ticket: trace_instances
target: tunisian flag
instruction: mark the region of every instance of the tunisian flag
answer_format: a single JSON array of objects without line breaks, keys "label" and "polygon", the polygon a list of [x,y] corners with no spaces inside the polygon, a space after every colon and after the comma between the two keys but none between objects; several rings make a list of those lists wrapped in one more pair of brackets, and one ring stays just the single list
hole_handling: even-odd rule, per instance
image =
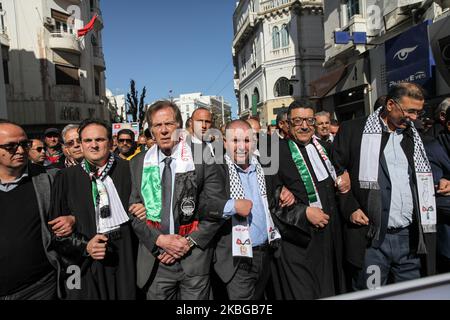
[{"label": "tunisian flag", "polygon": [[91,20],[84,28],[80,29],[79,29],[77,33],[78,37],[82,37],[84,36],[92,30],[93,30],[95,23],[98,17],[96,13],[93,18]]}]

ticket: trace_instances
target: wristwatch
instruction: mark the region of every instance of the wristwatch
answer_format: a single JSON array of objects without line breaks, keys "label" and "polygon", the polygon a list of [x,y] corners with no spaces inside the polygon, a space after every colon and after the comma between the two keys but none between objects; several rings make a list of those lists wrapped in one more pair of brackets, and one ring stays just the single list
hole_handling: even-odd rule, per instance
[{"label": "wristwatch", "polygon": [[188,242],[190,248],[194,247],[195,245],[196,247],[196,244],[194,240],[189,236],[187,236],[185,237]]}]

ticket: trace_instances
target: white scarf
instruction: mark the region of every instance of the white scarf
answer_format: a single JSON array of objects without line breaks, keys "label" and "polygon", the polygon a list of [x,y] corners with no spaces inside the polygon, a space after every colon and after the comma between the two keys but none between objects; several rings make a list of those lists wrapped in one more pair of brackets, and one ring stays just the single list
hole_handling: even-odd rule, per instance
[{"label": "white scarf", "polygon": [[[141,192],[143,196],[145,205],[147,212],[147,222],[158,224],[161,222],[162,203],[161,182],[158,155],[159,147],[155,144],[145,155],[141,188]],[[176,164],[176,174],[195,171],[195,165],[193,159],[192,152],[189,146],[186,142],[186,138],[183,134],[180,138],[180,142],[176,145],[173,151],[173,157]]]},{"label": "white scarf", "polygon": [[[417,192],[419,200],[419,206],[421,222],[424,233],[429,233],[436,232],[436,227],[437,219],[433,177],[430,163],[428,159],[420,136],[413,124],[411,127],[413,133],[414,141],[414,166],[417,184]],[[379,190],[378,176],[379,170],[379,163],[383,128],[380,122],[380,115],[383,108],[378,108],[368,119],[365,126],[362,138],[360,160],[359,177],[360,187],[364,189]]]},{"label": "white scarf", "polygon": [[[108,162],[100,173],[99,172],[97,177],[94,172],[91,172],[89,164],[84,160],[81,165],[90,178],[92,183],[94,198],[93,198],[96,216],[96,225],[98,234],[107,234],[120,229],[121,225],[129,221],[129,217],[124,209],[121,201],[112,179],[110,178],[109,173],[115,161],[114,156],[110,155]],[[97,193],[93,190],[97,188]]]},{"label": "white scarf", "polygon": [[[250,236],[248,220],[232,216],[232,249],[233,257],[240,257],[253,258],[252,243]],[[269,244],[275,240],[281,239],[281,236],[274,224],[269,209],[264,172],[256,157],[252,157],[251,162],[256,168],[258,185],[264,208],[266,219],[266,228]],[[245,199],[245,193],[239,175],[233,162],[229,156],[225,154],[225,159],[229,170],[230,184],[230,191],[231,199]]]}]

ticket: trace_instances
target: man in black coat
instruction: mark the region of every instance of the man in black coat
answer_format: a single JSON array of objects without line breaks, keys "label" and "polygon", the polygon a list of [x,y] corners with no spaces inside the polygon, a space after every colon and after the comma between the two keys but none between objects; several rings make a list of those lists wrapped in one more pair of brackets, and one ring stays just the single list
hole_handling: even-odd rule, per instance
[{"label": "man in black coat", "polygon": [[204,159],[204,156],[211,156],[211,152],[205,151],[208,147],[204,144],[197,144],[186,141],[183,137],[178,136],[177,129],[181,127],[181,115],[177,106],[169,101],[158,101],[148,109],[147,117],[156,145],[144,154],[139,155],[131,161],[131,167],[133,187],[131,202],[145,204],[147,214],[144,221],[134,220],[133,227],[140,240],[137,264],[137,283],[146,293],[149,300],[179,299],[184,300],[204,300],[210,298],[210,269],[213,251],[212,241],[220,225],[217,220],[221,217],[226,200],[224,188],[216,167],[211,159]]},{"label": "man in black coat", "polygon": [[[133,249],[133,233],[129,213],[135,213],[137,209],[129,208],[129,201],[131,190],[131,181],[129,164],[125,161],[115,158],[110,152],[112,141],[111,128],[102,121],[92,120],[87,120],[81,124],[79,131],[85,160],[79,165],[63,170],[56,176],[52,194],[52,204],[50,210],[51,218],[70,215],[75,216],[76,224],[74,233],[66,237],[56,237],[53,242],[53,246],[59,255],[59,263],[63,269],[73,266],[79,266],[81,276],[78,287],[66,281],[65,286],[66,298],[72,300],[135,300],[136,293],[135,253]],[[140,208],[145,210],[141,204]]]},{"label": "man in black coat", "polygon": [[328,157],[329,150],[317,140],[313,138],[315,121],[314,114],[314,108],[308,100],[294,101],[289,108],[288,119],[290,126],[290,139],[280,142],[280,161],[279,176],[281,181],[294,195],[297,201],[296,210],[292,212],[276,211],[274,217],[275,223],[280,230],[282,238],[280,256],[276,261],[276,268],[279,287],[276,294],[279,299],[307,300],[333,296],[344,292],[344,283],[342,265],[342,245],[339,216],[335,196],[336,192],[335,187],[336,173]]},{"label": "man in black coat", "polygon": [[[430,237],[424,237],[424,231],[433,232],[436,223],[432,218],[435,211],[433,185],[431,171],[420,137],[410,124],[423,111],[424,97],[422,89],[415,84],[405,83],[392,88],[389,93],[384,107],[378,109],[376,113],[368,118],[352,120],[343,124],[334,143],[332,157],[339,170],[347,170],[351,176],[352,192],[340,196],[340,208],[345,221],[344,232],[346,259],[352,279],[353,290],[358,290],[385,284],[391,279],[396,282],[419,278],[421,269],[419,255],[429,253],[434,257],[434,233],[429,233]],[[420,181],[426,182],[419,193],[417,182],[420,173]],[[425,269],[432,274],[434,268],[430,263]],[[376,276],[368,280],[374,271]],[[423,214],[422,208],[429,211]]]}]

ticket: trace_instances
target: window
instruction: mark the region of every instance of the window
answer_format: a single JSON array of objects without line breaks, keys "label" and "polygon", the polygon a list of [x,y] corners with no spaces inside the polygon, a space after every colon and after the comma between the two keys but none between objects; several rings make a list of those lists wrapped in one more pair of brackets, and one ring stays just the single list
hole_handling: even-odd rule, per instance
[{"label": "window", "polygon": [[249,100],[248,95],[245,95],[244,100],[244,108],[245,110],[249,109]]},{"label": "window", "polygon": [[247,74],[246,70],[247,72],[246,59],[246,52],[244,51],[242,51],[241,56],[241,71],[243,79],[245,77],[246,77]]},{"label": "window", "polygon": [[94,84],[95,88],[95,96],[100,96],[100,74],[99,72],[95,72],[95,80]]},{"label": "window", "polygon": [[355,15],[360,14],[359,1],[360,0],[347,0],[346,4],[347,8],[347,13],[348,19],[350,19]]},{"label": "window", "polygon": [[278,79],[274,87],[274,96],[276,97],[280,97],[293,95],[293,88],[288,79],[284,77]]},{"label": "window", "polygon": [[253,97],[253,101],[255,104],[259,104],[260,102],[260,96],[259,91],[256,87],[254,90]]},{"label": "window", "polygon": [[58,85],[73,85],[78,86],[80,85],[79,70],[78,68],[65,66],[61,65],[55,65],[55,69],[56,83]]},{"label": "window", "polygon": [[52,18],[55,19],[55,27],[54,32],[57,33],[68,33],[72,34],[74,33],[73,26],[72,24],[69,24],[69,20],[71,20],[69,15],[65,13],[57,11],[52,9],[51,14],[52,14]]},{"label": "window", "polygon": [[4,17],[5,12],[4,12],[2,7],[2,3],[0,3],[0,33],[4,33],[6,32]]},{"label": "window", "polygon": [[279,28],[275,26],[272,30],[272,34],[273,50],[279,49],[280,47],[280,35]]},{"label": "window", "polygon": [[1,46],[2,60],[4,81],[5,84],[9,84],[10,83],[9,74],[9,66],[8,62],[9,58],[9,48],[5,46]]},{"label": "window", "polygon": [[284,47],[288,47],[289,45],[289,33],[288,29],[287,24],[283,24],[282,28],[280,34],[281,32],[281,46]]}]

